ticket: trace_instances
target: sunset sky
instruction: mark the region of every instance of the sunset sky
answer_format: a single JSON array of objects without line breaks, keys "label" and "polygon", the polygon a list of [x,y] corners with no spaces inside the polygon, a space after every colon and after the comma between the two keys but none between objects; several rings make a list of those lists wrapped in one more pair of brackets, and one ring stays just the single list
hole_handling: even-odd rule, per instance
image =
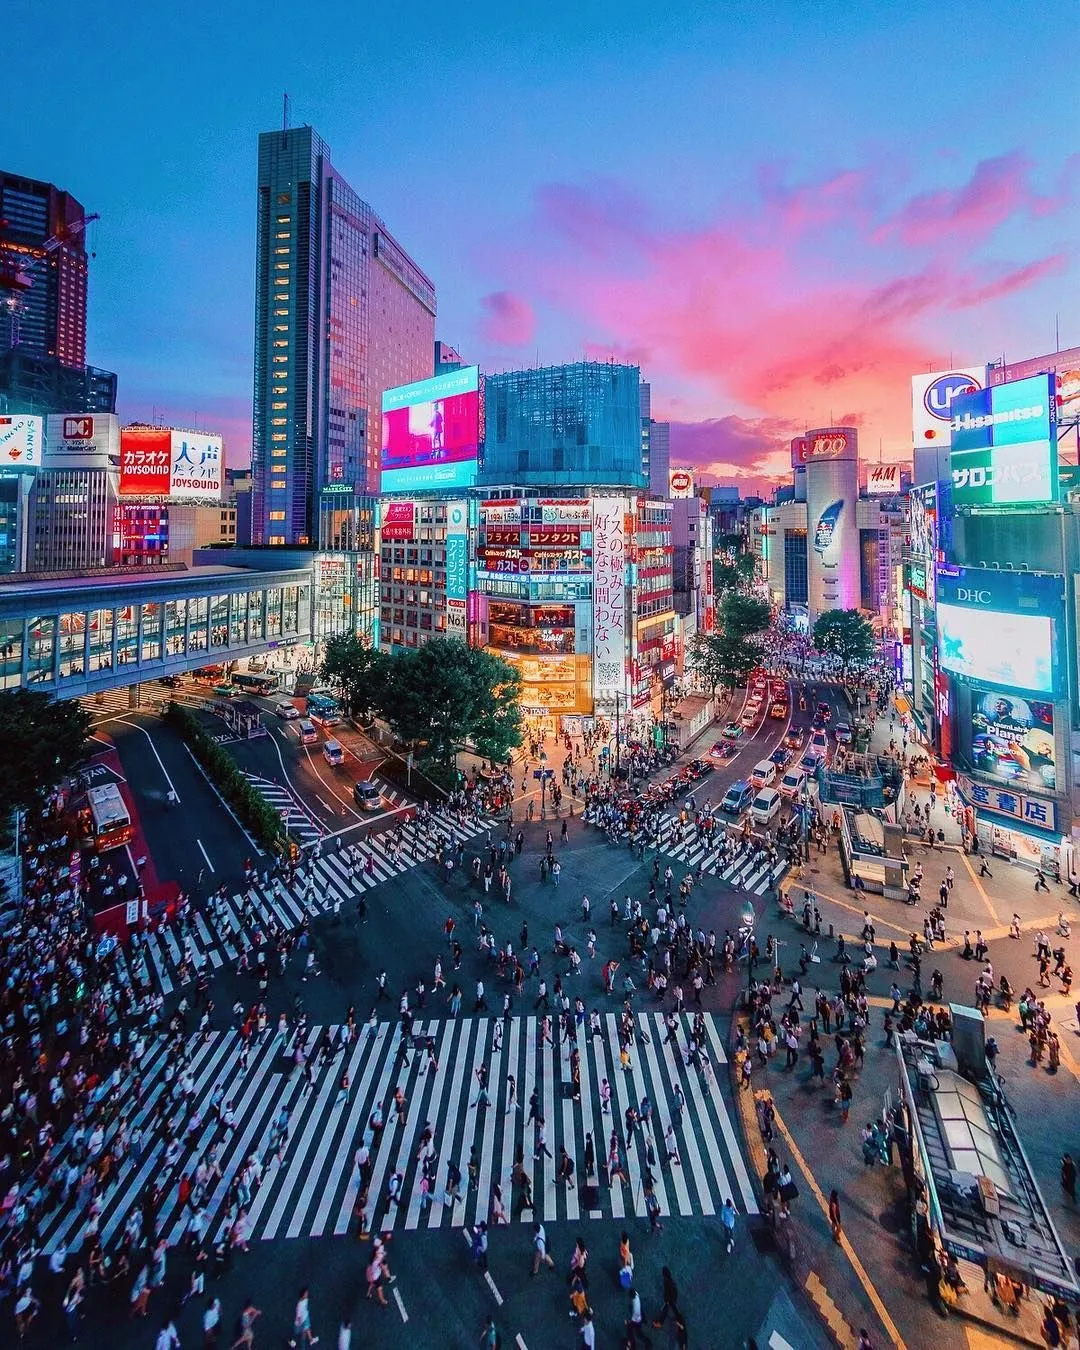
[{"label": "sunset sky", "polygon": [[[57,182],[103,218],[91,228],[90,360],[119,372],[122,415],[171,419],[225,431],[230,462],[243,463],[250,446],[256,134],[281,123],[281,91],[290,91],[293,122],[315,125],[342,171],[437,282],[440,335],[488,370],[611,355],[639,362],[653,387],[653,414],[673,420],[673,456],[711,477],[751,487],[784,469],[780,447],[806,426],[856,421],[866,456],[910,454],[910,375],[922,370],[1053,350],[1056,315],[1062,346],[1080,344],[1076,254],[1080,163],[1071,4],[887,2],[609,3],[352,5],[348,3],[166,6],[61,0],[19,84],[18,113],[4,116],[3,168]],[[6,31],[40,33],[40,8],[27,0],[8,0]]]}]

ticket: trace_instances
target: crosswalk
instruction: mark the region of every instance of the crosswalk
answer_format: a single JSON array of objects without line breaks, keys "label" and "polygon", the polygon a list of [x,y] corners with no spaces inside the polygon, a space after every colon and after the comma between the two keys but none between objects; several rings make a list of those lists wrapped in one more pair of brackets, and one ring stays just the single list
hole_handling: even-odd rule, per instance
[{"label": "crosswalk", "polygon": [[189,980],[203,967],[212,972],[229,963],[235,963],[275,925],[292,932],[303,921],[354,903],[361,893],[435,857],[438,836],[464,841],[490,830],[494,836],[494,822],[483,817],[462,819],[437,809],[433,828],[424,831],[409,825],[399,845],[389,833],[370,834],[358,844],[363,861],[352,863],[346,851],[307,852],[304,867],[289,885],[281,878],[259,879],[243,891],[202,906],[193,912],[186,950],[171,927],[151,930],[117,953],[115,958],[129,979],[136,964],[151,987],[166,996],[179,986],[182,964]]},{"label": "crosswalk", "polygon": [[[370,1212],[372,1228],[403,1230],[461,1227],[491,1217],[496,1185],[501,1191],[509,1222],[645,1217],[644,1174],[650,1172],[663,1215],[715,1215],[730,1196],[742,1212],[757,1212],[750,1181],[714,1068],[703,1074],[687,1064],[684,1052],[692,1019],[680,1017],[679,1046],[667,1042],[660,1012],[637,1012],[631,1068],[620,1070],[616,1014],[603,1013],[599,1035],[580,1027],[580,1101],[570,1096],[569,1046],[544,1040],[539,1017],[424,1019],[421,1010],[412,1033],[434,1038],[435,1060],[414,1051],[402,1062],[399,1026],[389,1021],[365,1027],[354,1042],[316,1071],[309,1087],[270,1028],[241,1068],[237,1032],[220,1032],[192,1042],[184,1149],[169,1174],[163,1166],[164,1140],[149,1137],[139,1157],[127,1156],[100,1201],[99,1229],[106,1243],[117,1234],[151,1177],[163,1187],[159,1231],[173,1243],[181,1238],[188,1215],[178,1205],[177,1184],[214,1146],[222,1175],[206,1196],[209,1237],[224,1231],[231,1179],[253,1156],[261,1159],[265,1173],[247,1208],[250,1239],[338,1236],[348,1229],[359,1187],[354,1155],[362,1139],[371,1145]],[[108,1148],[121,1121],[148,1128],[169,1088],[164,1037],[145,1050],[137,1070],[111,1087]],[[609,1186],[603,1176],[588,1209],[582,1204],[586,1136],[591,1134],[600,1170],[613,1127],[622,1143],[627,1179]],[[42,1251],[79,1242],[88,1212],[60,1206],[42,1220]],[[431,1128],[439,1181],[427,1203],[420,1184],[421,1133]],[[449,1161],[457,1163],[464,1177],[473,1147],[478,1167],[458,1203],[448,1202],[444,1185]],[[532,1209],[512,1204],[514,1162],[522,1153],[532,1181]],[[535,1126],[526,1119],[535,1088],[552,1157],[534,1158]],[[649,1096],[652,1118],[625,1142],[624,1111]],[[722,1039],[711,1014],[704,1015],[710,1064],[725,1064]],[[562,1145],[576,1162],[576,1188],[557,1179],[555,1160]],[[283,1107],[289,1112],[288,1141],[278,1162],[270,1136]],[[209,1104],[216,1088],[235,1117],[232,1130],[217,1122]],[[487,1066],[493,1105],[477,1105],[475,1070]],[[672,1121],[681,1162],[668,1162],[664,1134]],[[386,1115],[385,1129],[377,1140],[368,1121],[378,1104]],[[508,1074],[515,1075],[520,1109],[507,1109]],[[401,1174],[398,1204],[389,1202],[387,1182]],[[613,1089],[609,1113],[602,1108],[601,1084],[606,1078]],[[398,1086],[407,1098],[403,1120],[392,1107]],[[65,1137],[57,1152],[62,1168],[71,1140]],[[338,1086],[347,1071],[351,1086],[343,1101]],[[308,1030],[309,1048],[316,1046],[323,1028]],[[685,1098],[685,1110],[676,1109],[676,1084]]]},{"label": "crosswalk", "polygon": [[691,868],[701,866],[703,871],[715,876],[740,890],[763,894],[787,868],[787,861],[781,858],[770,864],[765,854],[745,848],[728,860],[724,855],[725,830],[718,829],[711,846],[697,834],[692,822],[680,827],[679,817],[666,814],[660,820],[658,845],[661,852]]},{"label": "crosswalk", "polygon": [[323,837],[325,832],[318,819],[291,788],[245,770],[244,777],[256,788],[267,803],[274,808],[286,823],[287,830],[302,844],[309,844]]}]

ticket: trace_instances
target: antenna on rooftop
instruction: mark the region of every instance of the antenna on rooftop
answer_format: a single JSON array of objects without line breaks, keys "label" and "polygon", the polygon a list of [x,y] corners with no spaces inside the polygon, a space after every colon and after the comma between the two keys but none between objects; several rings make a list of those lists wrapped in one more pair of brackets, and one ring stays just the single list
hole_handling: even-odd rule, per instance
[{"label": "antenna on rooftop", "polygon": [[290,99],[288,92],[284,90],[283,97],[283,132],[289,130]]}]

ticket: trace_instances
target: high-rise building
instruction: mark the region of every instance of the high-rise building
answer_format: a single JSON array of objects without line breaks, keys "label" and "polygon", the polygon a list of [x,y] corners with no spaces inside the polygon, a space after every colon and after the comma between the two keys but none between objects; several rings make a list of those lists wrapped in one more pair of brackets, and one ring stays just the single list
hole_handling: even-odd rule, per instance
[{"label": "high-rise building", "polygon": [[31,355],[56,358],[62,365],[81,369],[85,364],[88,265],[85,241],[86,212],[72,195],[48,183],[0,171],[0,268],[4,277],[4,347],[22,347]]},{"label": "high-rise building", "polygon": [[436,307],[434,284],[391,236],[383,222],[332,166],[329,149],[310,126],[262,133],[259,137],[252,527],[253,543],[316,546],[322,534],[339,538],[349,534],[340,520],[360,496],[377,491],[381,440],[381,394],[388,388],[431,375]]}]

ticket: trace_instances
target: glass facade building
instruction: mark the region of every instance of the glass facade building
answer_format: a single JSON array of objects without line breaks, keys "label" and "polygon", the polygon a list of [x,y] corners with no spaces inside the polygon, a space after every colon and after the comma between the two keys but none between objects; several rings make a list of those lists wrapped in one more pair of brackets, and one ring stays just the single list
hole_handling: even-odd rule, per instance
[{"label": "glass facade building", "polygon": [[787,528],[784,535],[784,599],[787,604],[808,604],[808,578],[807,533],[806,529],[795,529]]},{"label": "glass facade building", "polygon": [[333,168],[328,147],[309,126],[265,133],[259,137],[252,530],[254,544],[333,545],[319,537],[323,525],[340,539],[347,496],[377,490],[381,436],[381,394],[387,388],[431,375],[436,309],[434,285],[390,235],[382,221]]},{"label": "glass facade building", "polygon": [[584,362],[568,365],[487,375],[485,379],[485,440],[479,479],[481,485],[505,484],[534,485],[555,489],[571,485],[646,488],[644,461],[639,367],[612,363]]}]

